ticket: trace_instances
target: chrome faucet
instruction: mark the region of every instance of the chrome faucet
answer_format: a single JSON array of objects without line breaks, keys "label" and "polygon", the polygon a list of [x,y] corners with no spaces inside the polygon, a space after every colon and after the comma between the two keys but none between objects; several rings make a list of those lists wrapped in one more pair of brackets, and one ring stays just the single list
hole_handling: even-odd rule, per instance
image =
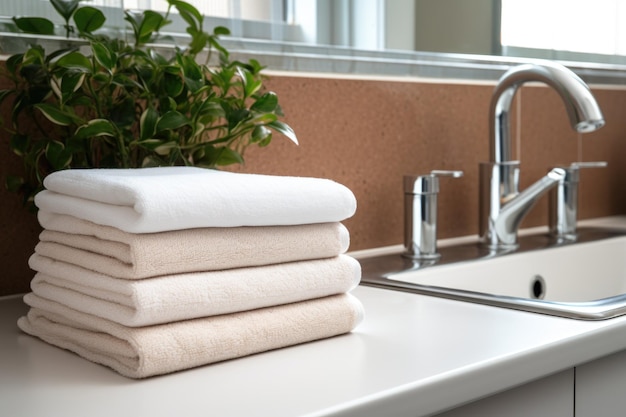
[{"label": "chrome faucet", "polygon": [[463,175],[463,171],[433,170],[430,174],[418,176],[404,176],[404,195],[405,207],[404,211],[405,229],[405,251],[403,256],[419,261],[433,261],[441,257],[437,250],[437,195],[439,191],[439,176],[458,178]]},{"label": "chrome faucet", "polygon": [[545,61],[520,65],[509,69],[498,81],[491,100],[489,119],[490,123],[490,162],[481,163],[480,172],[480,216],[479,223],[481,240],[486,246],[495,251],[515,249],[518,245],[517,234],[520,222],[541,196],[565,178],[567,172],[561,168],[554,168],[549,173],[522,192],[518,192],[519,180],[519,161],[512,160],[511,153],[510,122],[510,111],[515,93],[523,83],[533,81],[543,82],[556,90],[563,100],[573,129],[579,132],[591,132],[603,126],[604,120],[600,108],[586,84],[570,70],[559,64]]},{"label": "chrome faucet", "polygon": [[599,168],[608,166],[606,161],[599,161],[597,162],[575,162],[568,166],[561,167],[566,171],[566,176],[558,185],[550,191],[549,202],[549,227],[550,233],[559,243],[576,241],[577,237],[578,188],[580,169],[585,168]]}]

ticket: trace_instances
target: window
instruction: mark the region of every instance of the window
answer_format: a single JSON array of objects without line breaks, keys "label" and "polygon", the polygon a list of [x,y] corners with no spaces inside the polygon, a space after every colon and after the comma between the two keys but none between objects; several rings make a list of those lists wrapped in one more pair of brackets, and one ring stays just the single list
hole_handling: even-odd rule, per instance
[{"label": "window", "polygon": [[[267,21],[274,21],[277,15],[282,17],[282,1],[270,0],[189,0],[200,12],[208,16]],[[167,10],[168,5],[166,0],[88,0],[81,4],[97,7],[115,8],[120,10],[129,9],[148,9],[163,12]],[[50,9],[49,0],[3,0],[2,14],[7,16],[24,15],[38,15]]]},{"label": "window", "polygon": [[[221,24],[234,28],[235,36],[254,36],[255,24],[261,27],[259,36],[263,36],[263,24],[283,24],[284,20],[283,0],[186,0],[197,8],[203,15],[207,16],[207,30],[216,25]],[[150,10],[163,12],[167,10],[168,4],[166,0],[87,0],[80,4],[97,7],[103,11],[107,17],[107,24],[114,28],[126,27],[123,17],[123,10],[131,9]],[[48,0],[2,0],[3,4],[0,13],[4,22],[9,22],[12,16],[39,16],[46,17],[58,24],[63,24]],[[250,21],[252,29],[247,29],[245,33],[241,27],[241,21]],[[178,31],[175,18],[173,24],[168,30]]]},{"label": "window", "polygon": [[523,0],[502,0],[501,37],[502,46],[507,55],[520,55],[525,50],[548,50],[563,58],[581,56],[575,54],[626,55],[626,0]]},{"label": "window", "polygon": [[[239,38],[267,39],[276,41],[297,42],[318,45],[338,45],[370,50],[382,50],[385,46],[385,16],[388,8],[405,12],[395,13],[395,30],[406,11],[404,6],[409,0],[395,1],[375,0],[185,0],[194,5],[207,19],[207,29],[220,24],[231,28],[233,37]],[[116,29],[126,27],[123,17],[123,10],[129,9],[150,10],[165,12],[169,6],[166,0],[87,0],[83,4],[101,8],[107,17],[107,25]],[[12,16],[41,16],[49,18],[59,25],[63,23],[53,9],[48,0],[2,0],[4,4],[0,11],[3,22],[10,22]],[[165,29],[171,32],[185,31],[177,23],[174,17],[174,23]]]},{"label": "window", "polygon": [[[613,65],[601,67],[581,63],[590,62],[626,65],[626,0],[479,0],[355,0],[186,0],[195,5],[206,16],[205,31],[217,26],[228,26],[232,37],[222,39],[223,44],[239,59],[257,58],[270,68],[280,70],[455,78],[493,79],[499,77],[503,67],[520,60],[506,57],[530,57],[569,61],[584,69],[586,80],[597,79],[626,84],[626,73]],[[21,51],[30,38],[7,31],[12,16],[51,16],[61,24],[48,0],[0,0],[0,48],[0,52],[6,55]],[[85,0],[85,4],[95,5],[105,12],[108,24],[115,30],[127,28],[122,10],[132,8],[166,10],[166,0]],[[459,27],[484,28],[487,34],[479,52],[465,48],[453,50],[459,38],[465,46],[474,38],[464,34],[453,34]],[[166,33],[184,32],[185,25],[173,16],[174,23],[163,29]],[[437,41],[431,50],[417,41],[423,39]],[[448,16],[462,16],[463,25],[451,23]],[[437,8],[442,24],[426,6]],[[501,39],[503,57],[484,56],[499,52]],[[453,43],[446,49],[440,48],[443,41]],[[472,9],[472,14],[463,12],[461,6]],[[477,22],[473,14],[482,17]],[[562,37],[565,30],[573,31]]]}]

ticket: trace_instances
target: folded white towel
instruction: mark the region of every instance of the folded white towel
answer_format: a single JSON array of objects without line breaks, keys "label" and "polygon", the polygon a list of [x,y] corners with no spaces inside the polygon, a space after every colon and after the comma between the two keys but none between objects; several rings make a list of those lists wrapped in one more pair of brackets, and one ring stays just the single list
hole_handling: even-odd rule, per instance
[{"label": "folded white towel", "polygon": [[31,282],[32,291],[39,296],[64,304],[73,309],[110,320],[131,327],[136,327],[248,310],[289,303],[347,292],[356,287],[361,277],[360,263],[349,256],[343,255],[333,258],[209,272],[199,272],[164,276],[140,280],[117,279],[70,264],[34,254],[29,261],[31,268],[38,272]]},{"label": "folded white towel", "polygon": [[187,272],[217,270],[333,257],[345,252],[349,245],[349,232],[340,222],[307,225],[192,229],[153,233],[130,233],[108,226],[104,226],[70,216],[52,213],[40,210],[38,214],[40,223],[45,229],[40,235],[40,241],[35,249],[36,253],[58,260],[78,265],[113,277],[133,279]]},{"label": "folded white towel", "polygon": [[67,214],[99,224],[111,226],[133,233],[145,233],[203,227],[268,226],[334,222],[341,221],[353,215],[356,209],[356,200],[352,192],[341,184],[325,179],[232,173],[193,167],[158,167],[137,169],[77,169],[57,171],[47,176],[44,182],[45,190],[36,195],[35,203],[40,209],[61,214]]},{"label": "folded white towel", "polygon": [[82,313],[30,293],[24,297],[25,302],[32,307],[26,316],[18,319],[18,325],[23,331],[59,347],[70,350],[91,361],[105,365],[128,377],[140,378],[177,371],[216,362],[347,333],[354,329],[363,318],[363,307],[356,298],[348,294],[344,294],[275,307],[141,328],[129,328],[98,317]]}]

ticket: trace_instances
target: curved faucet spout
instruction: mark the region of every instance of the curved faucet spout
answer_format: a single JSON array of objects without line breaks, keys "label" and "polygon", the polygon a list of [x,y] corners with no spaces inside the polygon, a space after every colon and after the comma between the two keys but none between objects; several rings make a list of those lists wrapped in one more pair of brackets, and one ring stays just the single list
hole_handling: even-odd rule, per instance
[{"label": "curved faucet spout", "polygon": [[491,161],[499,163],[512,160],[511,153],[510,122],[510,111],[515,93],[523,83],[532,81],[543,82],[556,90],[562,99],[567,111],[572,128],[579,132],[590,132],[600,128],[604,125],[604,118],[598,105],[587,85],[575,74],[564,66],[555,63],[542,61],[541,64],[525,64],[514,67],[505,73],[500,79],[492,97],[490,111]]},{"label": "curved faucet spout", "polygon": [[538,198],[560,181],[565,174],[560,168],[554,170],[521,193],[518,191],[519,183],[519,162],[512,160],[511,153],[512,149],[510,134],[510,112],[514,96],[518,88],[525,82],[537,81],[545,83],[556,90],[562,99],[568,114],[573,129],[579,132],[590,132],[605,125],[602,112],[587,85],[573,72],[561,65],[546,61],[535,61],[535,63],[520,65],[509,70],[500,78],[492,97],[490,111],[490,162],[481,164],[480,205],[480,234],[484,243],[494,250],[502,249],[509,250],[517,246],[517,233],[520,222]]}]

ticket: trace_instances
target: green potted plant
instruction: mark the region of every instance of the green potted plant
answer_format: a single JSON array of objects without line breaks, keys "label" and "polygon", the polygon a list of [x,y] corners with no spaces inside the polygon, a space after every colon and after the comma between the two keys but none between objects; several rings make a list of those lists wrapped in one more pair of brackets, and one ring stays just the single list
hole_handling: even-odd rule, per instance
[{"label": "green potted plant", "polygon": [[[279,119],[282,114],[276,93],[263,91],[262,65],[255,60],[246,63],[230,60],[229,54],[217,37],[229,34],[228,29],[218,26],[210,33],[203,30],[203,17],[196,8],[182,0],[168,0],[169,8],[165,15],[149,10],[141,12],[125,11],[125,18],[132,30],[128,41],[118,36],[106,36],[99,33],[106,19],[102,12],[90,6],[80,6],[80,0],[49,0],[63,19],[65,36],[82,42],[47,53],[40,45],[32,44],[25,52],[13,55],[6,62],[6,77],[12,81],[12,87],[0,91],[0,102],[10,101],[11,112],[3,116],[1,128],[8,133],[10,149],[23,160],[25,176],[8,175],[6,179],[7,188],[22,194],[26,204],[31,204],[35,194],[42,189],[42,181],[49,172],[68,168],[139,167],[174,165],[190,165],[210,168],[243,162],[244,150],[251,145],[266,146],[271,142],[273,132],[279,132],[298,144],[293,130]],[[185,22],[189,41],[185,47],[158,48],[154,44],[155,39],[164,40],[159,31],[168,24],[171,9],[176,10]],[[56,27],[49,20],[37,17],[13,18],[20,31],[53,36]],[[200,55],[208,51],[206,59],[201,64]],[[213,64],[216,53],[220,58]]]}]

